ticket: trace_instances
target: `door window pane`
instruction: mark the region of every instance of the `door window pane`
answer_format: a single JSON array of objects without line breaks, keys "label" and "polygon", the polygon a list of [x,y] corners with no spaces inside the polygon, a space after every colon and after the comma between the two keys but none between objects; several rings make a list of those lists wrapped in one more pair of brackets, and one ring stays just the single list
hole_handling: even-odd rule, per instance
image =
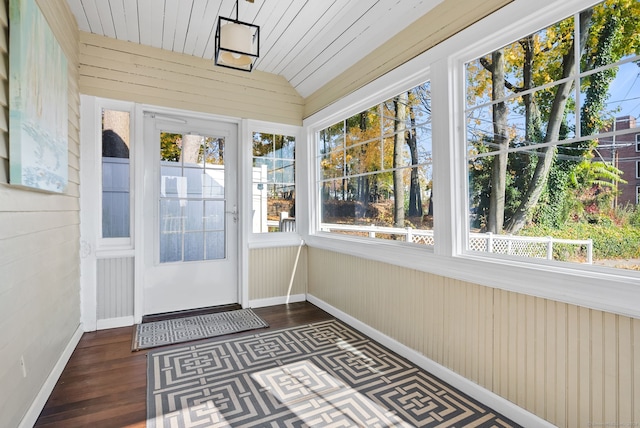
[{"label": "door window pane", "polygon": [[160,262],[199,261],[225,258],[225,223],[224,154],[224,138],[188,134],[183,135],[162,132],[160,136],[160,199],[159,203],[160,217]]},{"label": "door window pane", "polygon": [[204,249],[204,244],[203,240],[204,234],[203,232],[189,232],[184,234],[184,261],[196,261],[205,260]]}]

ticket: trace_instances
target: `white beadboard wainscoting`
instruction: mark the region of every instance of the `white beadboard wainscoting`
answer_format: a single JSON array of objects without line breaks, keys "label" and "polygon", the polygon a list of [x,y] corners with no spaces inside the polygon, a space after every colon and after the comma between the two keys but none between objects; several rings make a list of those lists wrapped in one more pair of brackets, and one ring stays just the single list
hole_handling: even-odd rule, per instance
[{"label": "white beadboard wainscoting", "polygon": [[97,260],[97,287],[96,292],[97,328],[102,329],[113,328],[134,324],[134,257],[118,257],[116,258],[102,258]]},{"label": "white beadboard wainscoting", "polygon": [[610,313],[484,286],[327,250],[308,248],[309,274],[308,295],[311,302],[316,299],[406,347],[531,413],[559,427],[615,426],[637,426],[640,422],[640,319]]}]

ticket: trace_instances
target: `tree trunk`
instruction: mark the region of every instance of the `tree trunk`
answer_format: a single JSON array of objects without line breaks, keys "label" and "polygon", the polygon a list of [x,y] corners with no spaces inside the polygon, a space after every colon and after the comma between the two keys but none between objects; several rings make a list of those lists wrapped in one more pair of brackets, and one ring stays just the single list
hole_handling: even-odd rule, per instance
[{"label": "tree trunk", "polygon": [[219,155],[218,164],[223,165],[224,165],[224,155],[225,141],[227,141],[223,138],[219,138],[221,139],[218,139],[218,147]]},{"label": "tree trunk", "polygon": [[[368,209],[369,201],[369,176],[360,176],[358,179],[358,199],[360,208],[359,217],[366,217],[366,213]],[[360,122],[359,126],[361,131],[364,133],[367,129],[367,113],[363,111],[360,115]],[[359,172],[366,172],[366,169],[363,163],[366,155],[366,150],[364,146],[360,146],[359,153],[361,161]]]},{"label": "tree trunk", "polygon": [[408,133],[408,138],[407,143],[409,147],[411,158],[411,163],[413,167],[411,170],[410,191],[408,213],[409,216],[417,216],[421,217],[423,214],[420,185],[419,180],[418,167],[415,166],[419,163],[417,144],[417,136],[415,128],[415,114],[412,107],[409,107],[409,112],[412,128]]},{"label": "tree trunk", "polygon": [[183,134],[182,138],[181,155],[181,161],[186,164],[187,163],[197,164],[199,156],[201,145],[201,141],[202,137],[198,135]]},{"label": "tree trunk", "polygon": [[[526,123],[525,136],[526,144],[538,143],[542,141],[540,116],[532,93],[526,93],[523,98],[525,109],[525,125]],[[532,36],[528,36],[522,44],[524,52],[523,79],[523,85],[522,90],[527,91],[533,87],[533,81],[534,41]]]},{"label": "tree trunk", "polygon": [[[494,137],[493,141],[496,147],[500,151],[494,156],[491,174],[491,189],[489,202],[490,206],[487,222],[487,228],[489,232],[496,233],[502,233],[504,220],[505,198],[508,155],[507,151],[509,142],[507,135],[507,127],[508,113],[506,105],[503,101],[493,105],[493,127]],[[505,93],[504,51],[501,49],[492,53],[492,100],[504,99]]]},{"label": "tree trunk", "polygon": [[399,169],[403,163],[402,155],[405,142],[406,115],[407,93],[403,93],[394,99],[395,117],[394,129],[395,133],[394,138],[394,154],[393,163],[394,171],[393,175],[394,193],[394,219],[395,227],[404,227],[404,195],[403,170]]},{"label": "tree trunk", "polygon": [[[519,206],[505,228],[510,233],[516,234],[526,224],[529,214],[536,205],[544,189],[553,163],[556,150],[554,146],[542,148],[538,151],[539,159],[527,190]],[[559,138],[565,108],[573,87],[573,81],[569,80],[557,86],[557,91],[550,112],[545,136],[544,143],[555,141]],[[574,74],[575,57],[574,52],[575,39],[563,59],[563,66],[561,79],[568,78]],[[592,8],[580,14],[580,35],[579,46],[584,47],[591,22]]]}]

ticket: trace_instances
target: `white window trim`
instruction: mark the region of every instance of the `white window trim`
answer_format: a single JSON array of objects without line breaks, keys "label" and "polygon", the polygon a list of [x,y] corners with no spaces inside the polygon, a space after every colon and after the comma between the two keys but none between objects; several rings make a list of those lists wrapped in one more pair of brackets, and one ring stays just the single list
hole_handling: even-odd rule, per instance
[{"label": "white window trim", "polygon": [[[81,240],[80,244],[81,294],[81,321],[85,331],[94,331],[97,327],[97,260],[104,258],[131,257],[135,255],[134,247],[135,231],[134,227],[135,221],[135,168],[136,154],[141,152],[143,146],[135,143],[138,139],[135,129],[135,107],[133,103],[106,99],[85,95],[80,95],[80,141],[80,183],[80,226]],[[102,238],[102,137],[101,114],[103,108],[130,112],[130,139],[132,146],[130,153],[130,238]]]},{"label": "white window trim", "polygon": [[635,150],[636,152],[640,152],[640,134],[636,134],[635,137],[636,143]]},{"label": "white window trim", "polygon": [[[135,147],[137,168],[135,179],[140,189],[144,188],[145,174],[149,174],[144,165],[154,160],[153,151],[143,150],[145,138],[144,129],[144,121],[145,115],[152,113],[163,117],[167,122],[181,121],[185,118],[197,121],[218,121],[236,124],[238,128],[238,160],[235,166],[237,170],[238,211],[240,216],[246,211],[243,198],[245,183],[243,173],[244,164],[241,158],[246,155],[243,151],[242,139],[246,132],[246,120],[228,116],[217,115],[196,111],[146,104],[134,103],[136,124],[135,140],[142,142]],[[144,236],[142,229],[135,237],[135,254],[134,323],[140,323],[144,312],[144,280],[145,262],[144,256],[153,246],[153,239]],[[238,234],[238,261],[239,301],[243,307],[247,306],[249,301],[248,294],[249,287],[248,276],[247,226],[243,216],[239,219]],[[136,197],[136,224],[141,225],[146,221],[144,203],[144,192],[140,192]],[[198,127],[193,127],[194,131],[198,132]]]},{"label": "white window trim", "polygon": [[[86,130],[87,134],[92,131],[93,137],[82,142],[94,145],[93,170],[95,174],[93,184],[88,184],[96,189],[94,202],[97,218],[95,232],[96,251],[98,257],[113,257],[130,255],[134,247],[134,240],[135,232],[134,225],[135,214],[134,210],[135,206],[134,180],[135,176],[135,136],[134,103],[95,97],[83,114],[92,114],[95,120],[93,130]],[[102,139],[101,115],[103,109],[128,112],[130,116],[129,139],[132,146],[130,150],[129,165],[130,213],[130,236],[125,238],[102,238]]]},{"label": "white window trim", "polygon": [[[302,127],[255,120],[246,120],[243,127],[245,131],[242,135],[241,154],[245,170],[242,175],[246,183],[242,186],[242,193],[244,200],[245,211],[244,223],[247,227],[248,244],[250,249],[290,246],[300,245],[301,237],[299,232],[304,225],[303,218],[307,219],[307,211],[300,202],[300,191],[307,187],[299,185],[301,175],[300,168],[301,162],[300,149],[303,145],[302,140]],[[269,133],[296,137],[295,154],[296,171],[295,176],[296,196],[295,207],[297,232],[263,233],[254,233],[252,229],[252,209],[253,205],[252,190],[253,181],[252,174],[253,152],[253,132]]]},{"label": "white window trim", "polygon": [[[304,121],[305,134],[310,144],[305,160],[309,167],[306,176],[310,208],[308,234],[302,236],[310,246],[339,252],[473,283],[633,317],[640,317],[640,273],[609,268],[548,261],[489,256],[464,252],[468,232],[466,158],[464,119],[464,63],[593,5],[599,1],[570,0],[560,3],[550,0],[535,2],[516,0],[493,14],[362,88],[348,95]],[[323,128],[423,82],[427,78],[431,79],[434,166],[434,230],[436,246],[434,251],[380,240],[365,240],[319,233],[317,229],[320,205],[316,184],[319,171],[316,164],[316,133]]]},{"label": "white window trim", "polygon": [[636,163],[636,179],[640,179],[640,160],[637,160]]}]

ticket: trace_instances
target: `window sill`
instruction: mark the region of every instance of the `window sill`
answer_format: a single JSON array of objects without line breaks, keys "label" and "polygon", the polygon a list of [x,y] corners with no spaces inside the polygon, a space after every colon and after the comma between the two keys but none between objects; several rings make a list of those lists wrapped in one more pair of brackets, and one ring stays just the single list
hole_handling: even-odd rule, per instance
[{"label": "window sill", "polygon": [[502,258],[472,254],[466,254],[449,257],[435,254],[428,248],[392,242],[368,242],[364,239],[346,238],[320,233],[308,237],[305,241],[309,247],[328,250],[395,265],[424,272],[480,285],[547,299],[636,318],[640,318],[640,272],[622,270],[597,266],[588,266],[557,262],[520,260],[513,258]]},{"label": "window sill", "polygon": [[131,257],[135,256],[135,251],[132,244],[132,240],[129,238],[110,238],[104,239],[105,238],[98,240],[95,250],[95,254],[96,258],[108,258]]},{"label": "window sill", "polygon": [[250,236],[248,244],[249,249],[274,248],[280,247],[297,246],[302,242],[302,238],[298,233],[292,232],[270,232],[272,233],[254,234]]}]

